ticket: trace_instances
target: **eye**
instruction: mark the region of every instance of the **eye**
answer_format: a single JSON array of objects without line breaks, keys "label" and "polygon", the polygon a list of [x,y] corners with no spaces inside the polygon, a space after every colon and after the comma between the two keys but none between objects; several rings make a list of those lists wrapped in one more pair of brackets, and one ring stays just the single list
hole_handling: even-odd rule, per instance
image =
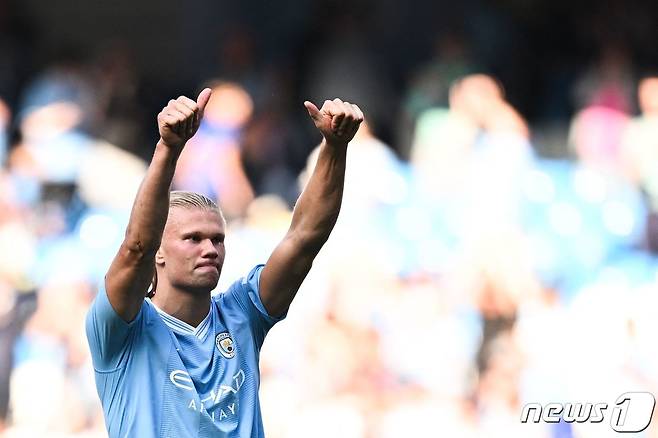
[{"label": "eye", "polygon": [[219,235],[217,236],[216,236],[212,239],[212,243],[215,245],[219,244],[224,242],[224,237],[223,235]]},{"label": "eye", "polygon": [[202,240],[201,239],[199,235],[193,234],[195,235],[189,235],[185,237],[185,240],[189,240],[193,242],[198,243]]}]

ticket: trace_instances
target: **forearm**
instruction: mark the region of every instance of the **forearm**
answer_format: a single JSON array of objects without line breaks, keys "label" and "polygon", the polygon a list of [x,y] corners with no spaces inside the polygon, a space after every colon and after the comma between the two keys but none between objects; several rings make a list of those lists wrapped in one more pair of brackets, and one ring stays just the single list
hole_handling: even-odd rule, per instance
[{"label": "forearm", "polygon": [[304,105],[323,137],[315,167],[308,182],[295,207],[290,230],[271,255],[261,273],[259,295],[269,315],[280,316],[285,313],[299,288],[310,270],[315,257],[328,238],[337,220],[340,210],[343,193],[346,165],[347,146],[354,136],[364,116],[357,105],[335,99],[325,102],[320,110],[313,102],[305,101]]},{"label": "forearm", "polygon": [[128,249],[143,255],[150,255],[156,252],[160,244],[164,227],[167,220],[170,188],[179,154],[163,144],[161,139],[156,146],[155,152],[144,179],[139,189],[134,202],[124,242]]},{"label": "forearm", "polygon": [[347,149],[345,145],[337,146],[329,145],[323,139],[315,168],[308,182],[295,207],[292,220],[291,231],[301,239],[301,243],[306,247],[318,250],[327,240],[337,220],[342,202],[346,162],[346,153]]}]

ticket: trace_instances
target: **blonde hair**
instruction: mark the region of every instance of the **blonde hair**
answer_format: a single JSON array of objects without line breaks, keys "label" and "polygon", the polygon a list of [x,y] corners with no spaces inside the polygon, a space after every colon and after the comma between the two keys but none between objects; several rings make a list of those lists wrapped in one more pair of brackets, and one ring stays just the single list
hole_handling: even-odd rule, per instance
[{"label": "blonde hair", "polygon": [[207,196],[199,193],[188,191],[173,191],[170,193],[169,208],[177,207],[187,209],[201,209],[215,212],[219,214],[223,222],[226,223],[226,221],[221,210],[217,204]]}]

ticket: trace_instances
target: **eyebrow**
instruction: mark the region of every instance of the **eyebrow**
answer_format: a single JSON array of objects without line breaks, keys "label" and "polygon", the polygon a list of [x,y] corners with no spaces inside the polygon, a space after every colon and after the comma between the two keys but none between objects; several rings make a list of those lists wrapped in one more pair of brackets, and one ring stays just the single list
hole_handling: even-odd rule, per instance
[{"label": "eyebrow", "polygon": [[[180,236],[185,237],[198,236],[205,235],[207,234],[201,231],[188,231],[186,232],[182,232]],[[218,232],[220,233],[210,233],[211,237],[219,237],[224,238],[226,233],[222,232]]]}]

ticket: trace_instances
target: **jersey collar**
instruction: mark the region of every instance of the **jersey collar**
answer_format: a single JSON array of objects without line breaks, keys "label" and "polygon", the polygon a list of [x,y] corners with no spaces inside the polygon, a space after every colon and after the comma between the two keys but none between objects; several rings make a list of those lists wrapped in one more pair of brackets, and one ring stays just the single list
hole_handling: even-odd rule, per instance
[{"label": "jersey collar", "polygon": [[151,301],[151,303],[161,317],[164,323],[172,330],[181,334],[192,335],[200,339],[204,338],[209,330],[212,310],[212,306],[208,314],[200,324],[196,328],[189,324],[165,312],[159,308]]}]

